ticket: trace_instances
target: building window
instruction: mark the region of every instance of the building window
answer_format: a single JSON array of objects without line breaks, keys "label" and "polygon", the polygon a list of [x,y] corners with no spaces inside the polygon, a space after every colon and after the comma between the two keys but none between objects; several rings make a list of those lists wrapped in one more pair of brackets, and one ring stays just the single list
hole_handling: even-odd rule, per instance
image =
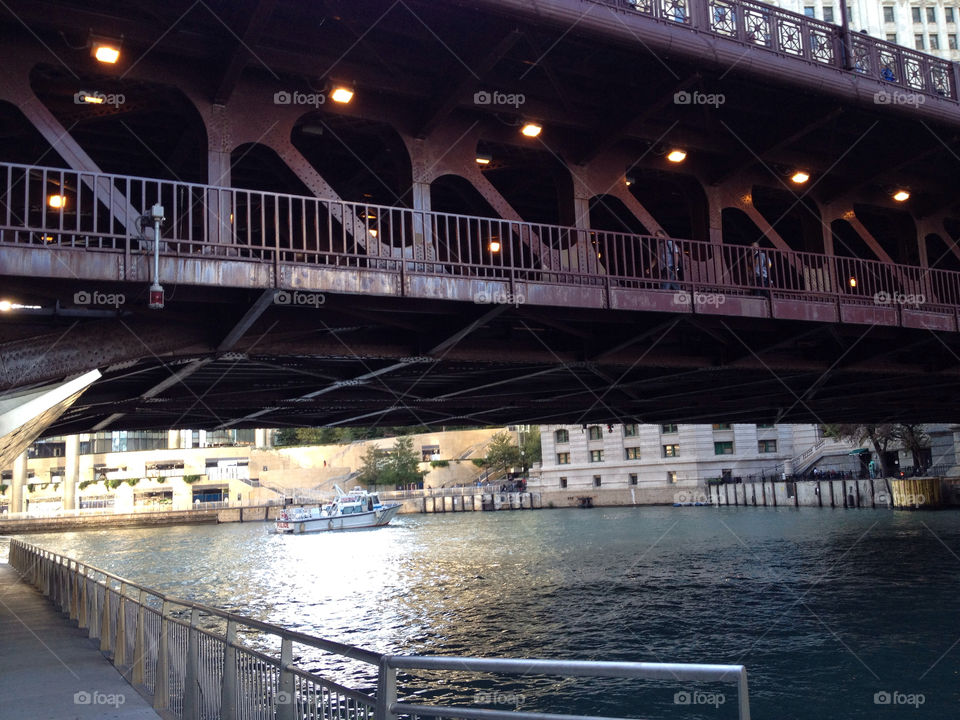
[{"label": "building window", "polygon": [[958,49],[958,39],[957,34],[948,34],[948,45],[949,49],[953,49],[954,50]]},{"label": "building window", "polygon": [[935,11],[935,7],[926,7],[926,19],[928,23],[936,23]]},{"label": "building window", "polygon": [[894,12],[894,6],[883,6],[883,19],[885,23],[895,23]]},{"label": "building window", "polygon": [[662,446],[663,457],[679,457],[679,444],[667,444]]},{"label": "building window", "polygon": [[569,431],[565,429],[559,429],[555,431],[555,442],[558,444],[564,444],[569,442]]},{"label": "building window", "polygon": [[853,22],[853,17],[852,6],[847,5],[846,8],[847,18],[848,22]]},{"label": "building window", "polygon": [[625,450],[625,460],[641,460],[640,448],[638,447],[626,447]]},{"label": "building window", "polygon": [[677,482],[677,475],[676,471],[667,471],[667,482],[674,484]]},{"label": "building window", "polygon": [[557,453],[557,465],[563,465],[570,464],[570,453],[567,452],[563,453]]},{"label": "building window", "polygon": [[939,50],[939,37],[936,35],[929,35],[929,48],[932,50]]},{"label": "building window", "polygon": [[638,476],[636,473],[633,473],[629,474],[629,484],[633,486],[639,485],[638,484]]},{"label": "building window", "polygon": [[777,440],[759,440],[758,443],[758,453],[777,453]]},{"label": "building window", "polygon": [[815,6],[804,6],[804,15],[811,18],[815,17]]},{"label": "building window", "polygon": [[596,475],[594,476],[593,477],[593,486],[598,488],[601,487],[601,476],[597,475]]},{"label": "building window", "polygon": [[634,423],[635,424],[625,424],[623,427],[623,431],[624,437],[634,437],[638,436],[639,432],[639,425]]},{"label": "building window", "polygon": [[731,428],[731,424],[713,424],[712,426],[713,430],[730,430]]},{"label": "building window", "polygon": [[720,442],[714,442],[714,447],[715,455],[732,455],[734,450],[732,441],[722,441]]},{"label": "building window", "polygon": [[756,425],[757,429],[770,429],[774,427],[774,424],[770,423],[772,424],[758,424]]},{"label": "building window", "polygon": [[921,23],[922,21],[921,12],[921,8],[917,7],[912,7],[912,19],[914,23]]},{"label": "building window", "polygon": [[603,450],[590,450],[590,462],[603,462]]},{"label": "building window", "polygon": [[950,23],[955,23],[955,13],[953,7],[944,7],[945,17],[945,22]]},{"label": "building window", "polygon": [[897,41],[897,35],[894,33],[888,33],[887,35],[886,33],[886,38],[887,42],[894,43],[898,42]]},{"label": "building window", "polygon": [[823,7],[823,17],[824,21],[832,23],[834,20],[834,7]]},{"label": "building window", "polygon": [[563,489],[567,488],[567,478],[565,477],[560,477],[559,480],[559,485],[561,489]]},{"label": "building window", "polygon": [[915,34],[915,48],[922,51],[925,47],[924,38],[925,36],[921,34]]},{"label": "building window", "polygon": [[678,433],[678,426],[675,424],[662,424],[661,427],[661,433],[665,434]]},{"label": "building window", "polygon": [[602,430],[600,426],[590,426],[588,432],[590,440],[598,440],[602,439]]}]

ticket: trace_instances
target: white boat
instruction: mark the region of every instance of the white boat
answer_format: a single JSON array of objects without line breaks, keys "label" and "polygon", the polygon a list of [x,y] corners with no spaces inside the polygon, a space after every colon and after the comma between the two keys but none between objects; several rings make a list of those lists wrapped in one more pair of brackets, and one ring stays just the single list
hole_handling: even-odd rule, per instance
[{"label": "white boat", "polygon": [[276,532],[298,534],[302,533],[375,527],[387,525],[399,511],[401,503],[382,504],[377,494],[358,488],[345,493],[339,486],[335,486],[337,497],[331,502],[320,507],[308,508],[288,508],[283,510],[278,517],[275,528]]}]

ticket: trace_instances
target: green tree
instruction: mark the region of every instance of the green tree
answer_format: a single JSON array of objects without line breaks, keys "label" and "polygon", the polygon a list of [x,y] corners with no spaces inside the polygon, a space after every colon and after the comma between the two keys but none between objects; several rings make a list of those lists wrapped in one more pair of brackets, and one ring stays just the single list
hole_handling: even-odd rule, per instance
[{"label": "green tree", "polygon": [[400,437],[396,441],[388,461],[390,484],[397,485],[402,485],[419,482],[423,479],[423,473],[419,468],[420,458],[414,449],[412,437]]},{"label": "green tree", "polygon": [[921,463],[920,455],[921,451],[930,447],[930,438],[921,425],[915,424],[897,424],[894,428],[893,432],[895,439],[899,441],[903,448],[909,450],[912,456],[914,469],[920,467]]},{"label": "green tree", "polygon": [[368,485],[382,484],[383,469],[385,458],[385,453],[374,445],[372,443],[366,450],[362,457],[361,462],[360,473],[357,479],[360,485]]},{"label": "green tree", "polygon": [[873,447],[880,466],[882,477],[891,477],[893,471],[888,465],[886,457],[887,448],[891,440],[895,439],[896,426],[892,424],[834,424],[821,426],[826,436],[861,444],[869,441]]},{"label": "green tree", "polygon": [[510,467],[520,464],[520,454],[519,449],[513,442],[513,438],[509,432],[502,431],[493,435],[487,450],[486,460],[489,467],[501,469],[505,474]]},{"label": "green tree", "polygon": [[540,430],[539,426],[531,426],[529,431],[524,435],[522,445],[524,464],[528,468],[535,463],[541,462],[542,458],[542,452]]}]

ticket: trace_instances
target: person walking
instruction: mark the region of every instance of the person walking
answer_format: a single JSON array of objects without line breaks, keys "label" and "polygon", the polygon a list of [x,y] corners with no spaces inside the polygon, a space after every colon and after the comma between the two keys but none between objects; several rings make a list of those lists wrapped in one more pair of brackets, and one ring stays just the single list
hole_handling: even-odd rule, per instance
[{"label": "person walking", "polygon": [[656,236],[659,247],[658,260],[660,267],[660,274],[663,279],[670,281],[663,284],[663,289],[674,290],[680,289],[678,284],[674,281],[681,279],[682,272],[679,248],[674,240],[666,237],[664,231],[657,231]]},{"label": "person walking", "polygon": [[757,294],[763,295],[767,293],[766,289],[770,287],[770,270],[772,264],[765,250],[756,241],[752,243],[754,264],[754,272],[757,286],[759,289]]}]

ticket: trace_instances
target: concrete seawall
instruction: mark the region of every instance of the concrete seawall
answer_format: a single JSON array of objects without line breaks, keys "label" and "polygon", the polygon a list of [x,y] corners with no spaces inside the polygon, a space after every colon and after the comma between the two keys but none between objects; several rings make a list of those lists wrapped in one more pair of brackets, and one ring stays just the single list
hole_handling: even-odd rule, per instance
[{"label": "concrete seawall", "polygon": [[577,507],[582,498],[589,497],[595,506],[664,505],[695,503],[724,506],[773,507],[884,508],[926,508],[946,506],[960,506],[960,478],[912,478],[903,480],[877,479],[851,479],[789,482],[777,481],[737,484],[703,485],[695,487],[615,488],[541,491],[543,504],[548,507]]},{"label": "concrete seawall", "polygon": [[0,534],[15,534],[80,530],[107,527],[111,528],[126,527],[148,527],[164,525],[216,523],[218,510],[165,511],[146,513],[116,514],[105,514],[74,516],[8,519],[0,519]]}]

